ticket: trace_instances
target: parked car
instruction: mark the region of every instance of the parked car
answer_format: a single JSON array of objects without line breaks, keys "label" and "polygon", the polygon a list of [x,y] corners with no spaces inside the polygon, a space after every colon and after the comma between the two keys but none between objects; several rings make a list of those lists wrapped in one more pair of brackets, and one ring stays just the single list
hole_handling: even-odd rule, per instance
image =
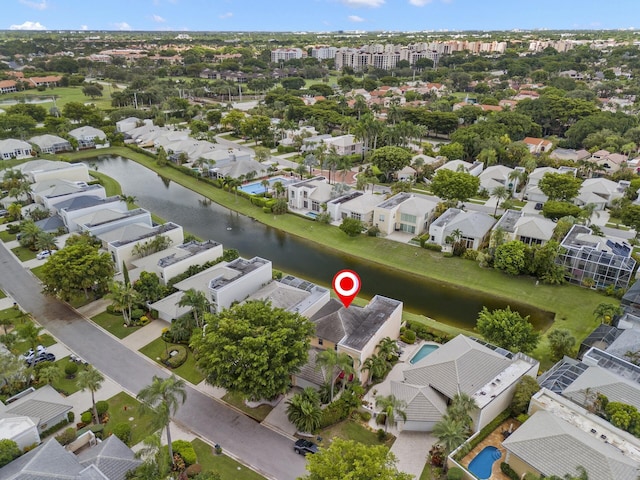
[{"label": "parked car", "polygon": [[0,209],[0,217],[6,217],[8,215],[8,211],[5,209]]},{"label": "parked car", "polygon": [[538,204],[537,202],[534,208],[539,211],[543,209],[543,203],[538,202]]},{"label": "parked car", "polygon": [[294,447],[295,452],[302,455],[313,454],[317,453],[318,449],[317,445],[309,440],[304,439],[300,439],[295,442]]},{"label": "parked car", "polygon": [[39,252],[36,256],[36,258],[39,260],[43,260],[49,257],[56,252],[54,251],[56,250],[46,250]]},{"label": "parked car", "polygon": [[55,355],[51,353],[45,353],[38,355],[31,359],[32,360],[27,360],[27,363],[31,366],[35,365],[42,362],[47,361],[54,362],[56,359]]},{"label": "parked car", "polygon": [[46,347],[42,345],[38,345],[36,348],[35,353],[33,349],[30,349],[26,352],[23,355],[26,361],[30,361],[33,357],[37,355],[41,355],[47,353],[46,351]]}]

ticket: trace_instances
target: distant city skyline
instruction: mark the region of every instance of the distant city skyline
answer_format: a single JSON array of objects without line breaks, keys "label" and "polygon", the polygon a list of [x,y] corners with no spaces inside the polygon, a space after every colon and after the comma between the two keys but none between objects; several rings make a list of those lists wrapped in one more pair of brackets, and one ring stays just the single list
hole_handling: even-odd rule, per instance
[{"label": "distant city skyline", "polygon": [[15,30],[41,30],[190,31],[263,31],[312,32],[345,30],[386,31],[530,30],[632,29],[640,13],[640,2],[636,0],[618,0],[609,4],[594,0],[539,0],[535,2],[522,2],[501,0],[278,0],[269,2],[264,0],[110,0],[3,0],[3,10],[0,29]]}]

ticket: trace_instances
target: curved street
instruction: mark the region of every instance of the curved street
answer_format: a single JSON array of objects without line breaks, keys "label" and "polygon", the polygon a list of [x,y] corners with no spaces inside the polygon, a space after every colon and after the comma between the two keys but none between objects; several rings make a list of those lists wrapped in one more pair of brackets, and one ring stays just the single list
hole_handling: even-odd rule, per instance
[{"label": "curved street", "polygon": [[[42,294],[39,280],[16,259],[4,244],[0,248],[0,287],[12,297],[57,339],[135,396],[140,389],[150,383],[153,376],[167,377],[167,373],[137,352],[128,349],[115,338],[93,324],[68,305]],[[174,419],[185,428],[207,439],[212,443],[219,443],[224,450],[241,459],[268,478],[280,480],[294,480],[306,473],[304,457],[294,454],[292,446],[292,440],[262,425],[190,386],[187,390],[187,399]]]}]

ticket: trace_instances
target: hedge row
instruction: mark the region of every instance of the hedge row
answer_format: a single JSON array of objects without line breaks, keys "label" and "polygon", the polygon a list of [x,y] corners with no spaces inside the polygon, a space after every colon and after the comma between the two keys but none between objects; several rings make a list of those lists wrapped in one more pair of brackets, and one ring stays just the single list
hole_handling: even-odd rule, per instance
[{"label": "hedge row", "polygon": [[[174,369],[179,367],[186,362],[188,356],[188,352],[186,347],[182,345],[172,345],[170,349],[166,349],[161,355],[161,359],[162,363],[169,367]],[[174,352],[178,352],[172,356],[170,352]]]},{"label": "hedge row", "polygon": [[501,413],[492,421],[488,424],[472,439],[468,441],[464,448],[457,453],[455,457],[456,461],[460,461],[465,455],[483,441],[487,437],[500,425],[511,416],[510,411],[508,408]]}]

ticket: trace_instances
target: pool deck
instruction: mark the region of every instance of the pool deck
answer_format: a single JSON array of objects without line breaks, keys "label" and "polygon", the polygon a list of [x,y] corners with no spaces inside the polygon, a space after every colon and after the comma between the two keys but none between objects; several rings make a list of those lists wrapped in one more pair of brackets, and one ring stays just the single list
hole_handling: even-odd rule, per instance
[{"label": "pool deck", "polygon": [[496,460],[493,464],[490,480],[510,480],[509,477],[501,472],[500,465],[506,457],[506,451],[502,445],[504,438],[502,434],[503,431],[508,431],[511,425],[513,424],[512,431],[515,431],[521,424],[516,420],[511,418],[508,419],[499,426],[463,458],[460,464],[466,468],[467,468],[476,455],[486,447],[489,446],[493,446],[499,449],[502,455],[500,459]]}]

